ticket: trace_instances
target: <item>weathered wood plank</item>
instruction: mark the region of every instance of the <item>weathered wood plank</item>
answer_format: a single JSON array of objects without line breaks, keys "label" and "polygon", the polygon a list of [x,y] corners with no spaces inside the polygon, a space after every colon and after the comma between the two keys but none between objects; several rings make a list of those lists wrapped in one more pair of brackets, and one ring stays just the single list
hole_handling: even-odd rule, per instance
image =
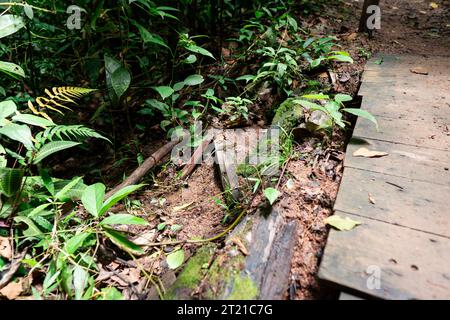
[{"label": "weathered wood plank", "polygon": [[334,208],[337,210],[387,222],[443,236],[450,238],[450,210],[448,206],[450,191],[450,186],[437,186],[428,182],[424,182],[351,168],[345,168],[343,179]]},{"label": "weathered wood plank", "polygon": [[[406,145],[368,139],[360,139],[354,136],[347,147],[347,153],[344,164],[347,167],[362,169],[374,172],[384,173],[390,175],[402,177],[444,185],[450,186],[450,152],[433,149],[429,149]],[[375,158],[353,157],[353,153],[362,147],[379,151],[387,152],[390,155],[380,158]]]},{"label": "weathered wood plank", "polygon": [[446,151],[450,151],[450,135],[448,135],[447,127],[445,124],[435,123],[423,123],[419,121],[386,118],[382,117],[378,117],[379,131],[377,131],[375,126],[370,121],[360,118],[357,121],[354,132],[354,135],[362,138],[367,138],[400,143],[411,145],[438,149]]},{"label": "weathered wood plank", "polygon": [[[428,102],[416,100],[400,99],[392,97],[391,98],[381,99],[379,97],[369,96],[364,96],[362,102],[362,108],[368,111],[374,115],[383,117],[404,119],[416,121],[421,121],[422,124],[433,122],[439,122],[443,124],[450,124],[450,103],[442,103],[442,99],[433,99]],[[418,111],[418,105],[422,106],[426,103],[426,109],[422,107]]]},{"label": "weathered wood plank", "polygon": [[383,299],[450,299],[450,239],[440,237],[398,226],[343,213],[338,211],[337,214],[350,217],[364,223],[350,232],[331,231],[320,268],[319,278],[338,284],[343,287],[355,289],[371,296]]},{"label": "weathered wood plank", "polygon": [[[370,70],[379,70],[383,69],[388,70],[396,69],[401,70],[408,70],[412,67],[419,66],[427,67],[429,69],[439,69],[444,71],[450,69],[450,57],[446,56],[435,56],[429,57],[413,55],[403,55],[399,56],[383,54],[378,54],[370,59],[367,63],[365,67],[365,71]],[[381,64],[379,63],[381,58],[382,60]]]},{"label": "weathered wood plank", "polygon": [[361,298],[347,293],[345,292],[341,292],[339,298],[339,300],[365,300]]}]

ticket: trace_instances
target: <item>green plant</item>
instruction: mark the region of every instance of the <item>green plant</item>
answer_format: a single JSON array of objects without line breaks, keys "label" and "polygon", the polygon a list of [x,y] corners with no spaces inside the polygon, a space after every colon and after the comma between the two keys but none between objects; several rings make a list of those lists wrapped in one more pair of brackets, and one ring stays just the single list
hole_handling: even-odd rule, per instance
[{"label": "green plant", "polygon": [[249,121],[249,106],[254,103],[249,99],[238,97],[228,97],[222,107],[221,113],[227,116],[228,120],[231,125],[245,121]]},{"label": "green plant", "polygon": [[[332,100],[328,95],[322,94],[313,94],[309,95],[304,95],[300,97],[301,99],[294,100],[294,102],[311,111],[321,111],[329,117],[329,121],[324,124],[324,129],[332,129],[336,123],[340,128],[345,128],[347,123],[343,118],[343,112],[345,112],[369,120],[378,128],[378,124],[376,118],[372,114],[365,110],[354,108],[346,108],[344,103],[352,100],[351,96],[343,94],[336,94]],[[324,102],[321,104],[315,103],[314,100]]]}]

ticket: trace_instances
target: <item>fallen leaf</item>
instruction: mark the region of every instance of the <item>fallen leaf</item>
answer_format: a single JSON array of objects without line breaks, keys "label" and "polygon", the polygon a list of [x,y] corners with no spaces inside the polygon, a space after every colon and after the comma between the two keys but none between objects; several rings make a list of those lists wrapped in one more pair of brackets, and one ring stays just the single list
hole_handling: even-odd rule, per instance
[{"label": "fallen leaf", "polygon": [[334,215],[325,219],[325,223],[341,231],[349,231],[353,229],[357,226],[361,224],[361,222],[355,221],[347,217],[344,218],[338,215]]},{"label": "fallen leaf", "polygon": [[376,204],[376,201],[375,200],[369,192],[368,196],[369,202],[372,204]]},{"label": "fallen leaf", "polygon": [[410,68],[410,72],[417,74],[424,75],[428,75],[428,70],[426,68],[422,67],[415,67],[411,69]]},{"label": "fallen leaf", "polygon": [[13,255],[11,244],[9,240],[9,238],[1,237],[0,238],[0,256],[10,260],[12,259],[12,253]]},{"label": "fallen leaf", "polygon": [[0,290],[0,295],[4,296],[5,297],[9,300],[14,300],[17,298],[23,293],[28,290],[29,292],[31,281],[31,277],[24,277],[26,278],[21,278],[16,282],[12,282],[8,283],[5,287]]},{"label": "fallen leaf", "polygon": [[366,148],[361,148],[356,151],[353,154],[354,157],[358,157],[375,158],[383,157],[388,155],[388,153],[379,151],[376,151],[370,150]]},{"label": "fallen leaf", "polygon": [[432,3],[431,1],[430,6],[432,9],[437,9],[439,6],[437,3],[433,2]]},{"label": "fallen leaf", "polygon": [[185,259],[184,249],[180,249],[171,253],[166,257],[166,261],[170,269],[174,270],[180,267],[183,263]]},{"label": "fallen leaf", "polygon": [[239,237],[233,237],[230,241],[235,244],[242,253],[243,255],[247,256],[249,255],[248,251],[246,247],[242,241]]},{"label": "fallen leaf", "polygon": [[194,201],[191,202],[186,204],[184,204],[180,206],[174,207],[172,211],[174,213],[182,211],[186,209],[192,205],[193,203],[194,205]]},{"label": "fallen leaf", "polygon": [[351,34],[347,37],[347,41],[353,41],[357,38],[358,34],[356,32]]}]

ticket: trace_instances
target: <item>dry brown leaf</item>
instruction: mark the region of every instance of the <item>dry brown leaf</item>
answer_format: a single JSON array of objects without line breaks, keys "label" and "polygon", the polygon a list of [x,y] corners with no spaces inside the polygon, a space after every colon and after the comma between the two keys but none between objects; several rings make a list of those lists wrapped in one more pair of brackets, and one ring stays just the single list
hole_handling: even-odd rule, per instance
[{"label": "dry brown leaf", "polygon": [[357,34],[356,32],[351,34],[347,37],[347,41],[353,41],[357,38],[358,34],[358,32]]},{"label": "dry brown leaf", "polygon": [[426,68],[422,67],[415,67],[411,69],[410,68],[410,72],[417,74],[424,75],[428,75],[428,70]]},{"label": "dry brown leaf", "polygon": [[178,206],[173,208],[172,213],[176,213],[182,211],[183,211],[189,207],[196,202],[194,201],[192,201],[192,202]]},{"label": "dry brown leaf", "polygon": [[0,256],[5,258],[9,260],[11,260],[13,254],[11,244],[9,238],[1,237],[0,238]]},{"label": "dry brown leaf", "polygon": [[375,158],[383,157],[388,155],[388,153],[379,151],[373,151],[366,148],[361,148],[356,151],[353,154],[354,157],[358,157]]},{"label": "dry brown leaf", "polygon": [[230,241],[235,244],[242,253],[243,254],[246,256],[250,255],[249,254],[247,249],[242,241],[239,237],[233,237]]},{"label": "dry brown leaf", "polygon": [[21,278],[16,282],[11,282],[4,287],[4,288],[0,290],[0,295],[4,296],[5,297],[9,300],[14,300],[20,296],[23,292],[29,291],[31,283],[31,277],[24,277],[26,278]]}]

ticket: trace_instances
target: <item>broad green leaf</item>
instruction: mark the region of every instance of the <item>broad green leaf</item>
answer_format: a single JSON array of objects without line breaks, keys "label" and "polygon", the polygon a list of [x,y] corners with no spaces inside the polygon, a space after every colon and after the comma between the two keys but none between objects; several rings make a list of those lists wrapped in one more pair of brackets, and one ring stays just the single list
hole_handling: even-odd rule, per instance
[{"label": "broad green leaf", "polygon": [[138,185],[133,185],[123,188],[117,192],[105,201],[101,207],[99,216],[100,216],[107,212],[110,208],[116,204],[121,200],[126,197],[130,194],[143,187],[146,184],[142,184]]},{"label": "broad green leaf", "polygon": [[24,236],[29,237],[42,239],[44,236],[42,232],[29,217],[18,216],[13,219],[17,223],[22,223],[26,224],[28,228],[22,232]]},{"label": "broad green leaf", "polygon": [[20,66],[13,63],[8,62],[0,61],[0,72],[2,72],[13,78],[18,79],[19,79],[19,77],[25,78],[25,73],[23,69]]},{"label": "broad green leaf", "polygon": [[48,207],[53,204],[51,203],[45,203],[33,209],[27,216],[31,218],[38,215],[42,212]]},{"label": "broad green leaf", "polygon": [[100,223],[100,225],[121,225],[119,224],[128,225],[148,225],[147,221],[139,217],[129,214],[115,214],[103,219]]},{"label": "broad green leaf", "polygon": [[271,206],[272,205],[273,205],[280,195],[280,193],[277,189],[269,187],[271,188],[265,188],[264,193],[265,197],[267,198]]},{"label": "broad green leaf", "polygon": [[9,100],[5,101],[0,102],[0,120],[1,120],[9,116],[17,111],[17,107],[15,103],[13,101]]},{"label": "broad green leaf", "polygon": [[55,198],[63,202],[67,194],[68,193],[75,187],[77,186],[82,179],[82,177],[77,177],[73,179],[60,190],[56,193]]},{"label": "broad green leaf", "polygon": [[129,72],[121,62],[105,54],[104,58],[105,62],[106,76],[106,81],[110,98],[113,104],[117,105],[119,103],[122,96],[127,90],[131,82],[131,75]]},{"label": "broad green leaf", "polygon": [[89,274],[88,273],[85,269],[78,265],[76,265],[74,269],[73,276],[73,286],[75,290],[75,299],[79,301],[82,297],[85,289],[87,285],[88,281]]},{"label": "broad green leaf", "polygon": [[327,112],[326,109],[322,106],[318,104],[309,101],[303,100],[294,100],[293,102],[301,105],[302,107],[313,110],[320,110],[324,112]]},{"label": "broad green leaf", "polygon": [[325,223],[341,231],[348,231],[353,229],[357,226],[361,224],[361,222],[355,221],[347,217],[344,218],[338,215],[334,215],[325,219]]},{"label": "broad green leaf", "polygon": [[104,300],[108,301],[115,300],[123,300],[124,298],[122,294],[117,288],[113,287],[106,287],[108,288],[103,288],[101,291],[101,297],[97,300]]},{"label": "broad green leaf", "polygon": [[84,242],[91,234],[90,232],[83,232],[79,234],[78,234],[67,240],[65,244],[64,251],[70,255],[74,254],[83,244]]},{"label": "broad green leaf", "polygon": [[184,84],[188,86],[193,86],[198,85],[204,82],[204,78],[203,76],[198,74],[195,74],[188,77],[184,80]]},{"label": "broad green leaf", "polygon": [[105,235],[117,246],[123,250],[128,252],[132,254],[140,255],[144,253],[144,250],[140,247],[134,243],[127,239],[125,235],[115,230],[104,228]]},{"label": "broad green leaf", "polygon": [[151,87],[156,91],[157,91],[163,100],[171,96],[175,91],[171,87],[165,86],[159,86],[157,87]]},{"label": "broad green leaf", "polygon": [[36,164],[40,163],[42,160],[51,155],[57,152],[74,147],[81,144],[82,143],[70,141],[54,141],[46,144],[42,147],[39,150],[36,154],[33,163]]},{"label": "broad green leaf", "polygon": [[332,55],[333,56],[329,56],[327,59],[331,60],[335,60],[337,61],[344,62],[353,63],[353,59],[351,57],[344,55]]},{"label": "broad green leaf", "polygon": [[21,143],[29,150],[33,149],[32,135],[29,127],[25,125],[19,125],[12,123],[10,123],[0,128],[0,135],[3,135],[13,140],[17,141]]},{"label": "broad green leaf", "polygon": [[34,14],[33,9],[29,4],[25,4],[24,7],[24,12],[29,19],[32,20],[34,18]]},{"label": "broad green leaf", "polygon": [[184,88],[185,84],[185,82],[180,82],[176,83],[173,87],[173,89],[175,92],[179,91]]},{"label": "broad green leaf", "polygon": [[357,116],[368,120],[375,124],[377,130],[379,130],[379,128],[378,123],[376,119],[372,114],[365,110],[354,108],[346,108],[341,110],[346,112]]},{"label": "broad green leaf", "polygon": [[178,268],[183,264],[185,257],[184,251],[185,250],[181,249],[167,255],[166,260],[167,263],[170,269],[174,270]]},{"label": "broad green leaf", "polygon": [[308,94],[310,95],[305,95],[301,96],[302,98],[312,100],[329,100],[329,96],[324,94]]},{"label": "broad green leaf", "polygon": [[197,61],[197,57],[194,55],[190,55],[185,59],[182,61],[187,64],[192,64],[196,62]]},{"label": "broad green leaf", "polygon": [[15,196],[22,186],[22,183],[24,174],[24,170],[19,169],[5,168],[0,168],[0,192],[7,197],[11,197]]},{"label": "broad green leaf", "polygon": [[10,35],[18,31],[25,26],[25,25],[24,21],[22,17],[10,14],[0,15],[0,38],[2,38]]},{"label": "broad green leaf", "polygon": [[334,100],[340,103],[345,102],[352,101],[353,99],[350,95],[344,94],[337,94],[336,96],[335,94]]},{"label": "broad green leaf", "polygon": [[187,46],[186,49],[192,52],[197,53],[202,55],[207,56],[213,59],[215,59],[212,53],[205,49],[196,45],[191,44]]},{"label": "broad green leaf", "polygon": [[105,195],[105,191],[106,187],[102,183],[98,183],[87,187],[83,193],[81,199],[83,205],[88,212],[97,218],[101,215],[102,203]]},{"label": "broad green leaf", "polygon": [[144,43],[151,43],[170,49],[170,48],[160,36],[149,31],[144,27],[135,21],[133,19],[132,22],[138,29],[140,33],[142,39]]},{"label": "broad green leaf", "polygon": [[55,126],[57,125],[51,121],[41,117],[29,114],[18,114],[12,117],[13,121],[27,124],[44,128]]},{"label": "broad green leaf", "polygon": [[241,76],[237,78],[236,77],[236,81],[246,81],[246,83],[255,79],[255,76],[253,75],[244,75],[242,76]]}]

